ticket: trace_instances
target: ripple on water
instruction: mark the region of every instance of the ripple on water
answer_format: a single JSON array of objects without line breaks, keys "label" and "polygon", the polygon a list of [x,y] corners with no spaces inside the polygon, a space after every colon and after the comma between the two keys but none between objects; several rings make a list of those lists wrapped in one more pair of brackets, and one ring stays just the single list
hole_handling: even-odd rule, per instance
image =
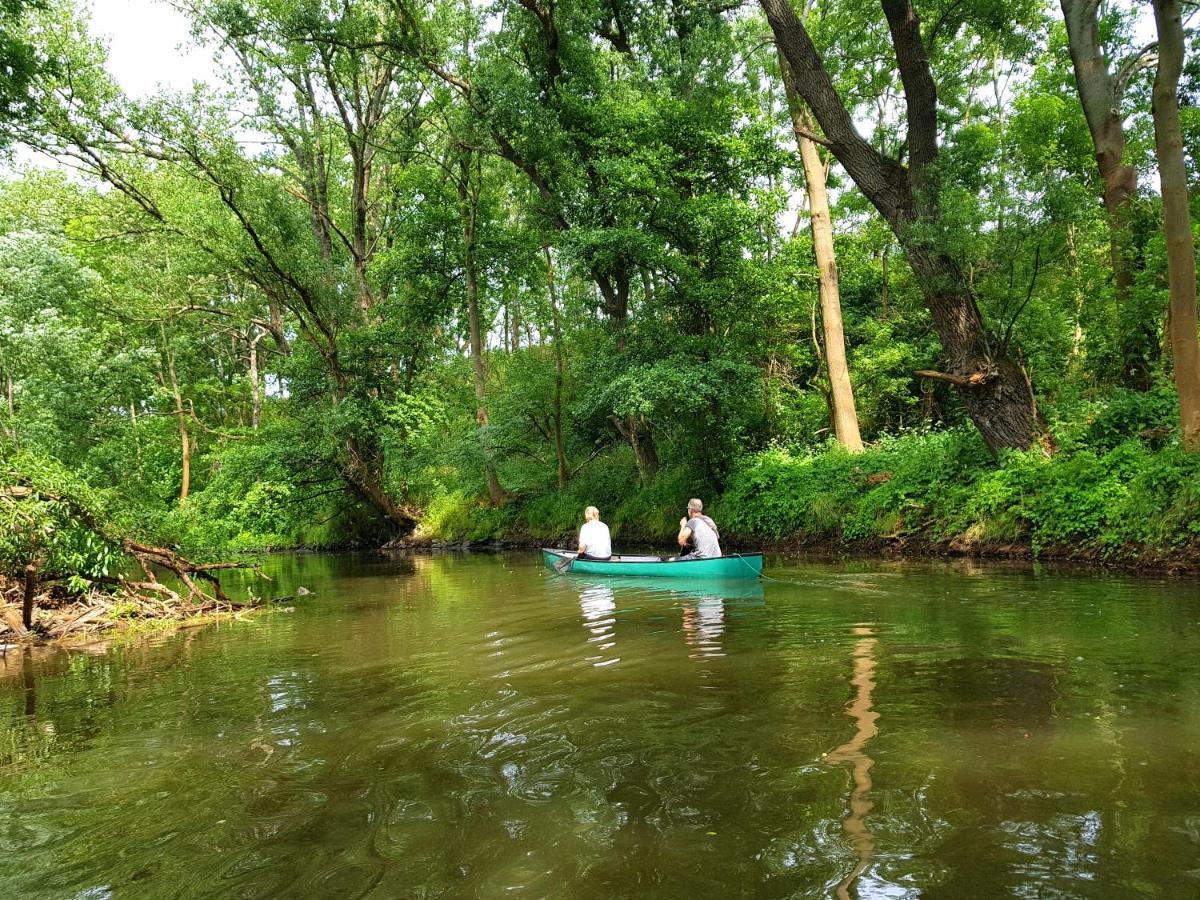
[{"label": "ripple on water", "polygon": [[[1077,581],[937,575],[792,567],[798,584],[766,584],[765,601],[592,585],[540,574],[537,559],[460,557],[408,559],[408,568],[293,559],[319,597],[276,623],[210,631],[136,652],[116,652],[38,677],[36,697],[21,685],[1,695],[0,722],[28,722],[15,751],[27,767],[0,782],[0,896],[414,897],[829,896],[861,865],[851,897],[970,896],[981,872],[998,895],[1093,891],[1096,897],[1187,895],[1196,877],[1199,730],[1190,701],[1200,684],[1194,593],[1144,584],[1112,597]],[[846,707],[861,691],[861,629],[874,637],[876,734],[866,735]],[[867,769],[821,761],[820,753],[856,741]]]},{"label": "ripple on water", "polygon": [[301,882],[296,859],[269,846],[251,846],[234,854],[234,858],[217,872],[217,883],[209,890],[202,891],[202,895],[211,897],[228,896],[247,899],[266,897],[300,896],[298,886]]}]

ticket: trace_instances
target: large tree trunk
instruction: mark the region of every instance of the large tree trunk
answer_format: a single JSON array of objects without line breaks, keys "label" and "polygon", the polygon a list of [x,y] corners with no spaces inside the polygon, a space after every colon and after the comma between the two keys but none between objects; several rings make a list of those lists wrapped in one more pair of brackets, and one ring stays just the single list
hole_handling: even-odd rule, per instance
[{"label": "large tree trunk", "polygon": [[818,140],[827,145],[865,196],[887,221],[907,254],[941,340],[949,372],[933,374],[954,384],[971,419],[993,452],[1005,448],[1028,449],[1039,432],[1039,421],[1031,385],[1022,367],[1008,355],[1007,348],[988,333],[969,284],[958,266],[927,237],[941,230],[936,171],[937,145],[936,92],[927,56],[920,39],[919,21],[908,0],[882,0],[905,92],[910,168],[881,154],[859,134],[803,24],[798,20],[789,0],[760,0],[781,52],[794,73],[796,88],[825,134]]},{"label": "large tree trunk", "polygon": [[[1130,213],[1137,186],[1135,169],[1124,161],[1126,140],[1123,128],[1122,104],[1125,76],[1140,60],[1136,56],[1127,63],[1126,73],[1112,74],[1102,51],[1097,4],[1094,0],[1060,0],[1075,74],[1076,85],[1091,137],[1102,182],[1102,200],[1108,217],[1111,265],[1113,273],[1116,302],[1123,312],[1128,313],[1135,263],[1130,233]],[[1123,382],[1139,390],[1148,389],[1151,379],[1150,355],[1158,344],[1148,323],[1128,322],[1122,337]]]},{"label": "large tree trunk", "polygon": [[342,473],[349,487],[365,502],[379,511],[405,535],[417,525],[417,512],[398,503],[385,488],[377,471],[377,453],[365,450],[355,438],[349,438],[345,445],[348,463]]},{"label": "large tree trunk", "polygon": [[819,273],[819,294],[825,343],[825,351],[829,376],[833,424],[837,440],[850,451],[857,453],[863,450],[846,354],[838,275],[827,192],[827,169],[821,159],[816,143],[806,136],[812,129],[786,60],[780,52],[779,59],[787,102],[796,132],[806,182],[814,253]]},{"label": "large tree trunk", "polygon": [[629,442],[634,452],[637,465],[643,481],[649,481],[657,472],[660,464],[652,431],[644,416],[630,414],[622,417],[614,415],[611,420],[617,429]]},{"label": "large tree trunk", "polygon": [[[624,351],[626,344],[625,330],[628,316],[630,293],[630,274],[627,262],[619,261],[608,274],[593,268],[593,276],[605,303],[605,313],[616,332],[618,350]],[[630,415],[610,417],[618,430],[629,442],[634,452],[642,479],[648,481],[657,473],[659,463],[654,436],[650,424],[644,415]]]},{"label": "large tree trunk", "polygon": [[488,433],[489,421],[486,403],[486,372],[484,363],[481,320],[479,307],[476,253],[476,231],[478,207],[478,196],[470,181],[470,156],[465,153],[460,162],[460,174],[458,190],[463,227],[465,282],[469,324],[469,339],[474,378],[474,390],[477,404],[476,418],[483,455],[489,498],[494,507],[503,503],[506,495],[499,481],[493,461]]},{"label": "large tree trunk", "polygon": [[947,381],[955,386],[966,411],[993,451],[1006,448],[1027,449],[1040,429],[1040,422],[1027,373],[1020,364],[995,347],[994,338],[988,333],[973,297],[965,287],[965,278],[954,261],[943,255],[910,245],[906,249],[910,265],[922,285],[933,323],[942,344],[948,373],[920,372],[922,376]]},{"label": "large tree trunk", "polygon": [[1155,138],[1163,206],[1163,220],[1167,251],[1169,291],[1169,329],[1184,446],[1189,452],[1200,452],[1200,336],[1197,329],[1197,311],[1195,249],[1190,220],[1187,174],[1184,156],[1177,92],[1184,56],[1184,39],[1179,0],[1154,0],[1154,10],[1159,39],[1159,58],[1152,99]]}]

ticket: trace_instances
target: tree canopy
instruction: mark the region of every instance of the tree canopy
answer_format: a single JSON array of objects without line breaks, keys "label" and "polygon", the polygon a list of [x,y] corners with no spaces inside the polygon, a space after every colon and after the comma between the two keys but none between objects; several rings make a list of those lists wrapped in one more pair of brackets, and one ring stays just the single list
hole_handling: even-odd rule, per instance
[{"label": "tree canopy", "polygon": [[[113,80],[82,3],[1,4],[0,139],[31,147],[54,165],[11,173],[0,185],[0,449],[55,458],[95,488],[112,491],[148,532],[185,546],[236,548],[385,541],[420,531],[445,538],[552,537],[571,528],[583,503],[597,502],[640,538],[663,533],[682,496],[732,494],[754,505],[763,465],[849,453],[912,443],[914,458],[926,459],[929,434],[956,434],[941,476],[959,485],[1017,466],[1068,467],[1127,441],[1189,485],[1199,436],[1179,427],[1200,405],[1176,367],[1196,365],[1185,333],[1169,333],[1164,191],[1187,218],[1200,138],[1192,32],[1182,19],[1177,124],[1184,174],[1159,187],[1151,83],[1157,57],[1148,10],[1099,3],[785,0],[738,4],[699,0],[500,0],[487,6],[446,0],[178,0],[197,42],[213,54],[220,83],[134,99]],[[839,508],[826,531],[846,532],[838,489],[797,488],[788,514],[743,509],[748,536]],[[888,497],[873,526],[881,534],[929,530],[932,513],[903,492]],[[859,492],[881,491],[897,467],[846,476]],[[1033,515],[1003,529],[1034,533]]]}]

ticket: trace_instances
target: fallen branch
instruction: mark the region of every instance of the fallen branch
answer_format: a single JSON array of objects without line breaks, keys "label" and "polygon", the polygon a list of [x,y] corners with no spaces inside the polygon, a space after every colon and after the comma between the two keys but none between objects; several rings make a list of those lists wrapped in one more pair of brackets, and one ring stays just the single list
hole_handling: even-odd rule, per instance
[{"label": "fallen branch", "polygon": [[919,370],[914,373],[917,377],[945,381],[960,387],[977,387],[985,384],[992,379],[995,373],[991,371],[979,371],[967,376],[941,372],[933,370]]},{"label": "fallen branch", "polygon": [[[118,531],[112,524],[100,520],[94,512],[70,496],[29,485],[11,485],[0,489],[0,499],[10,503],[39,498],[64,505],[73,516],[108,542],[117,546],[140,567],[147,580],[140,582],[104,577],[84,576],[91,582],[168,595],[173,602],[182,602],[183,597],[160,584],[154,574],[154,568],[170,572],[186,587],[189,601],[200,607],[214,602],[230,607],[237,605],[225,593],[215,572],[235,568],[250,568],[261,574],[257,565],[250,563],[227,562],[199,563],[167,548],[142,543]],[[51,580],[43,574],[40,581]],[[197,581],[205,582],[203,588]]]}]

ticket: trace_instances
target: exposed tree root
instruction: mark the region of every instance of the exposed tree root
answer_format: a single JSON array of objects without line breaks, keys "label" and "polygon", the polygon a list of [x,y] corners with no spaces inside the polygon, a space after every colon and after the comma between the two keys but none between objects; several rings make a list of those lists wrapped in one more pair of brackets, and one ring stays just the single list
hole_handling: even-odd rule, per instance
[{"label": "exposed tree root", "polygon": [[157,621],[181,624],[214,614],[240,615],[251,609],[293,599],[289,597],[272,600],[232,601],[222,592],[221,599],[203,592],[177,591],[158,580],[138,581],[115,578],[95,579],[106,588],[93,588],[80,595],[67,595],[59,585],[45,589],[35,598],[33,626],[27,629],[23,624],[21,605],[25,588],[21,581],[0,577],[0,644],[30,641],[85,637],[127,627],[135,623]]},{"label": "exposed tree root", "polygon": [[92,586],[81,595],[70,595],[58,584],[67,580],[73,573],[44,570],[44,562],[36,560],[24,567],[23,578],[6,580],[0,575],[0,638],[61,637],[80,630],[101,630],[132,619],[184,619],[215,611],[233,612],[237,608],[257,605],[257,601],[235,601],[228,596],[215,573],[232,568],[258,568],[252,564],[233,562],[200,563],[168,548],[147,544],[132,538],[71,496],[29,485],[13,485],[0,488],[0,501],[15,504],[37,498],[64,505],[72,516],[112,546],[119,547],[127,561],[141,571],[143,577],[83,575]]}]

